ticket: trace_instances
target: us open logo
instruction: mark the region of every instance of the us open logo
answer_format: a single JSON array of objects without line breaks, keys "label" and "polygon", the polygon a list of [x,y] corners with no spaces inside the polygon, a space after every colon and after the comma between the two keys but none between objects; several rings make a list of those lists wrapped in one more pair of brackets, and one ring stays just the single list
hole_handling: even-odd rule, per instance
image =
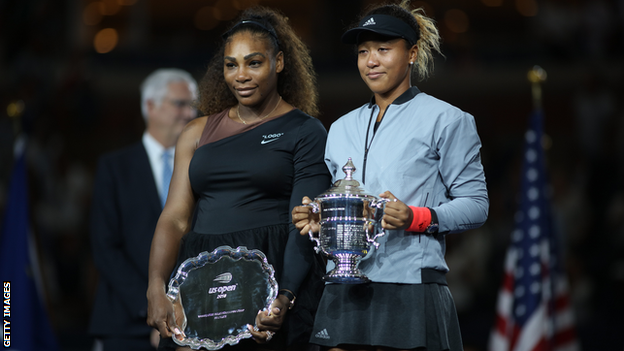
[{"label": "us open logo", "polygon": [[[222,299],[227,297],[227,292],[231,292],[236,290],[237,284],[232,285],[213,287],[209,288],[208,293],[211,294],[219,294],[215,297],[218,299]],[[233,277],[230,272],[227,272],[217,275],[213,281],[223,284],[227,284],[230,283]]]},{"label": "us open logo", "polygon": [[229,283],[232,279],[233,277],[231,273],[230,272],[227,272],[217,275],[213,281],[225,284]]}]

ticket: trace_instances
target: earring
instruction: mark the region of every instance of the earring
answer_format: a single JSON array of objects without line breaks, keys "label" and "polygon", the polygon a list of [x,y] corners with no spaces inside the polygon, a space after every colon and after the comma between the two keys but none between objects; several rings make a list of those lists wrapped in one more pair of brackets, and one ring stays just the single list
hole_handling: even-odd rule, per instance
[{"label": "earring", "polygon": [[409,65],[413,65],[413,62],[410,62]]}]

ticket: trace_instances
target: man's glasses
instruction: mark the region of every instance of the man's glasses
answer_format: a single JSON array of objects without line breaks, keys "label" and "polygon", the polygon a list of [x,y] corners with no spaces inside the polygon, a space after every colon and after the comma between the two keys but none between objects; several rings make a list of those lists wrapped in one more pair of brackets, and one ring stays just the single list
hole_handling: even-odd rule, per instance
[{"label": "man's glasses", "polygon": [[170,104],[179,109],[188,108],[192,108],[194,109],[193,101],[189,100],[172,99],[166,98],[164,100],[168,101]]}]

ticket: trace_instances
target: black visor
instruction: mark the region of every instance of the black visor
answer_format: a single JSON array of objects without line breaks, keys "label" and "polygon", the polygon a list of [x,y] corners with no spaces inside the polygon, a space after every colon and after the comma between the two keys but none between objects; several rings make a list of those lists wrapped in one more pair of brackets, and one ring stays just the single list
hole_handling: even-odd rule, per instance
[{"label": "black visor", "polygon": [[410,45],[415,45],[419,38],[419,34],[409,25],[396,17],[388,15],[376,14],[367,16],[362,19],[357,27],[348,30],[343,34],[341,39],[344,44],[358,44],[359,35],[363,32],[370,32],[393,38],[402,38],[408,41]]}]

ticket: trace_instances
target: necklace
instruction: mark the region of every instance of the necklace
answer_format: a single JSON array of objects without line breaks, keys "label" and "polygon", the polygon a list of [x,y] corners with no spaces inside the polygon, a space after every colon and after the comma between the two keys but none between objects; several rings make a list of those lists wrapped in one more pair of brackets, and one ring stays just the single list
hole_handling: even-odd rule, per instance
[{"label": "necklace", "polygon": [[[273,110],[263,117],[260,118],[260,120],[262,120],[266,118],[270,115],[276,110],[280,103],[282,98],[280,95],[279,98],[278,102]],[[248,123],[240,117],[240,104],[238,104],[237,107],[237,116],[240,121],[244,124],[246,125]]]}]

